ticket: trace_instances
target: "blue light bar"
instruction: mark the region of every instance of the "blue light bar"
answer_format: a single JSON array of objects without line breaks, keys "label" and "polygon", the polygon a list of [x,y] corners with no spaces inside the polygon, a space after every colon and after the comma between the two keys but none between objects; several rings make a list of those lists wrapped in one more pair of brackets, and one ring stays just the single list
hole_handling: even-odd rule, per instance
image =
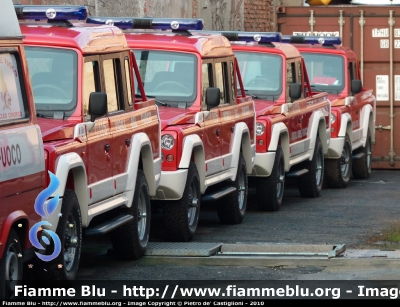
[{"label": "blue light bar", "polygon": [[341,38],[339,37],[327,36],[315,36],[289,35],[283,35],[282,38],[282,42],[286,43],[301,44],[310,44],[315,45],[313,44],[330,45],[341,45]]},{"label": "blue light bar", "polygon": [[85,20],[87,17],[87,6],[53,5],[54,6],[46,5],[22,5],[16,4],[14,6],[18,19],[37,20]]},{"label": "blue light bar", "polygon": [[121,29],[142,29],[165,30],[174,30],[178,31],[197,30],[202,30],[204,25],[203,19],[179,18],[142,18],[120,17],[89,17],[86,21],[87,23],[100,24],[105,24],[117,26]]},{"label": "blue light bar", "polygon": [[233,41],[252,42],[264,43],[281,42],[282,36],[280,32],[254,32],[232,31],[203,31],[200,33],[209,34],[217,34],[225,36],[229,41]]}]

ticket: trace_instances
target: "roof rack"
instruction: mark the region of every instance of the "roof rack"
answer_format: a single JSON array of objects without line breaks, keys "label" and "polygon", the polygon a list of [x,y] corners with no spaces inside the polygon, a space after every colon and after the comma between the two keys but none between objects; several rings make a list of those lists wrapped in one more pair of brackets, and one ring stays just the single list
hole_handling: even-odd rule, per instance
[{"label": "roof rack", "polygon": [[113,25],[118,27],[123,30],[134,29],[142,29],[165,30],[180,31],[184,32],[190,30],[202,30],[204,25],[203,19],[182,18],[142,18],[120,17],[88,17],[85,23],[100,24]]},{"label": "roof rack", "polygon": [[250,42],[257,42],[260,44],[265,44],[273,46],[271,43],[276,42],[281,42],[282,36],[280,32],[255,32],[235,31],[201,31],[201,34],[217,34],[225,36],[229,41]]},{"label": "roof rack", "polygon": [[341,38],[339,37],[327,36],[314,36],[292,35],[283,35],[282,38],[282,42],[286,43],[299,44],[312,44],[310,45],[320,44],[324,46],[342,45],[341,44]]},{"label": "roof rack", "polygon": [[68,26],[72,25],[68,20],[85,20],[88,14],[86,6],[60,5],[27,5],[15,4],[14,6],[16,14],[19,20],[36,20],[34,21],[46,20],[50,23],[60,23]]}]

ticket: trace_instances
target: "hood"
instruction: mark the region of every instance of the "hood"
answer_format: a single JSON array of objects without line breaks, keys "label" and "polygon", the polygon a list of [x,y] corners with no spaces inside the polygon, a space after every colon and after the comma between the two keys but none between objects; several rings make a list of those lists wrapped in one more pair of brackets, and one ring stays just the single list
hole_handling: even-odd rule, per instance
[{"label": "hood", "polygon": [[281,107],[282,103],[278,103],[275,101],[258,99],[254,99],[254,102],[256,114],[257,117],[268,114],[280,114],[281,110]]},{"label": "hood", "polygon": [[45,142],[66,139],[72,139],[73,137],[74,129],[75,125],[79,123],[79,121],[62,120],[46,118],[37,118],[37,122],[40,127],[44,143]]},{"label": "hood", "polygon": [[179,108],[174,108],[162,106],[159,106],[158,109],[161,122],[161,130],[163,130],[168,126],[174,125],[193,124],[194,122],[194,116],[196,112],[189,109]]}]

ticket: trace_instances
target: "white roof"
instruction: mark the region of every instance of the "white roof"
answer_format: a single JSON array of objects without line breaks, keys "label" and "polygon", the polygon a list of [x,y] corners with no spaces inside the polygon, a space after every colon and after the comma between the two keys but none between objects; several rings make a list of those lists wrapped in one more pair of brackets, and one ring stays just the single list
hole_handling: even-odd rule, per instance
[{"label": "white roof", "polygon": [[0,14],[0,38],[21,37],[22,37],[21,31],[12,0],[1,0],[1,2],[0,7],[1,5]]}]

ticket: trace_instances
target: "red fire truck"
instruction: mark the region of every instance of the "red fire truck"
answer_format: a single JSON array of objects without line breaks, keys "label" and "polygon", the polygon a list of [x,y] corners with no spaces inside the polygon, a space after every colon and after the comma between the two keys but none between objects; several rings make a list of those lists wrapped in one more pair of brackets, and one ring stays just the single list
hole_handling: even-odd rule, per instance
[{"label": "red fire truck", "polygon": [[23,267],[23,261],[33,255],[32,245],[28,238],[29,229],[41,219],[34,209],[35,198],[45,187],[45,176],[44,153],[41,133],[36,121],[36,114],[24,48],[22,42],[22,36],[12,2],[11,0],[6,0],[1,3],[0,18],[0,297],[8,299],[12,296],[16,282],[22,279]]},{"label": "red fire truck", "polygon": [[229,32],[216,32],[225,36],[231,41],[233,50],[237,56],[246,92],[254,98],[257,115],[256,130],[257,134],[256,161],[249,182],[256,187],[258,207],[262,210],[275,211],[280,208],[284,194],[285,178],[294,178],[297,182],[300,195],[304,197],[318,197],[322,189],[324,176],[324,154],[327,154],[330,141],[331,118],[331,105],[326,92],[317,93],[311,87],[303,58],[298,50],[290,44],[281,43],[282,36],[279,32],[258,33],[254,32],[227,31]]},{"label": "red fire truck", "polygon": [[168,240],[188,241],[193,238],[198,222],[201,201],[214,201],[221,222],[233,224],[242,222],[246,211],[248,188],[248,176],[253,168],[255,151],[255,115],[253,98],[243,92],[238,93],[237,88],[242,86],[236,59],[228,39],[218,35],[190,35],[189,30],[200,30],[204,27],[202,19],[170,19],[89,17],[86,22],[101,23],[111,22],[115,25],[124,29],[129,46],[134,51],[146,93],[155,98],[159,107],[162,124],[162,147],[163,157],[161,182],[156,194],[151,200],[163,210],[163,220]]},{"label": "red fire truck", "polygon": [[328,92],[328,97],[332,104],[331,139],[328,152],[325,157],[325,181],[329,187],[340,188],[346,187],[352,174],[355,179],[368,179],[371,172],[371,159],[372,145],[375,141],[376,100],[372,89],[363,87],[361,79],[359,61],[355,53],[348,47],[341,45],[341,39],[337,37],[324,37],[298,36],[283,36],[283,41],[293,43],[302,55],[305,61],[313,90]]},{"label": "red fire truck", "polygon": [[[137,67],[133,52],[129,50],[125,36],[119,28],[107,25],[95,26],[86,24],[87,10],[85,6],[31,6],[15,5],[23,34],[39,125],[43,136],[46,169],[52,172],[61,183],[51,197],[59,196],[59,203],[55,211],[45,219],[53,226],[47,226],[61,239],[61,251],[56,258],[48,262],[38,261],[35,272],[39,270],[38,277],[49,279],[73,280],[77,275],[82,246],[82,236],[110,234],[115,255],[122,259],[137,259],[143,255],[146,249],[149,237],[151,212],[150,197],[156,195],[161,173],[161,148],[160,143],[161,125],[154,99],[147,99]],[[48,255],[53,253],[54,245],[51,241],[42,253]],[[141,94],[141,99],[134,98],[137,91]]]}]

